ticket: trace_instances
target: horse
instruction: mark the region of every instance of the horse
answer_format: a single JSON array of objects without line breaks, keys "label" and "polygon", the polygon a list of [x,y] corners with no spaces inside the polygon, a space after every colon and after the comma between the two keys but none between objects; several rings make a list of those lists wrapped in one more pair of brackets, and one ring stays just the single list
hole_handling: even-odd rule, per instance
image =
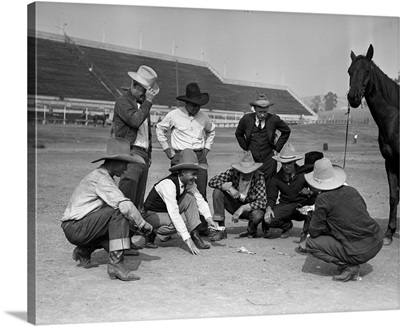
[{"label": "horse", "polygon": [[397,209],[399,201],[399,97],[400,87],[395,81],[390,79],[372,60],[374,49],[371,43],[365,56],[361,55],[356,56],[352,50],[350,56],[352,61],[348,71],[350,78],[350,87],[347,97],[350,106],[354,108],[360,106],[362,98],[364,97],[372,116],[378,127],[379,132],[378,137],[378,141],[381,154],[385,161],[385,167],[389,185],[389,201],[390,207],[388,227],[383,240],[384,245],[390,245],[397,226]]},{"label": "horse", "polygon": [[104,115],[95,114],[93,117],[93,121],[94,127],[96,127],[99,121],[100,122],[101,120],[101,124],[104,128],[107,119],[109,118],[109,114],[102,114]]}]

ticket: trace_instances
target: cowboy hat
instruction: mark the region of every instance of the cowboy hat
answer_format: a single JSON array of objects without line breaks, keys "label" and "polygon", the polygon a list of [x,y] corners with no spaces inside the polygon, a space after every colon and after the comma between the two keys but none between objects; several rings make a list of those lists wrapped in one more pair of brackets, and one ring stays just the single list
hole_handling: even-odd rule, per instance
[{"label": "cowboy hat", "polygon": [[313,171],[314,165],[315,162],[320,159],[324,157],[324,155],[322,152],[316,151],[309,151],[311,152],[307,152],[304,156],[304,165],[299,167],[296,172],[297,173],[308,173],[312,171]]},{"label": "cowboy hat", "polygon": [[306,180],[309,185],[317,189],[322,190],[330,190],[335,189],[341,186],[345,183],[346,179],[346,174],[342,168],[337,165],[333,165],[328,158],[323,158],[316,161],[314,165],[314,171],[304,175]]},{"label": "cowboy hat", "polygon": [[289,143],[285,144],[279,154],[280,155],[273,156],[272,158],[282,163],[286,163],[299,160],[303,158],[301,155],[296,155],[293,145]]},{"label": "cowboy hat", "polygon": [[123,138],[116,137],[108,139],[106,149],[106,155],[101,158],[92,161],[92,163],[98,162],[98,161],[107,159],[125,161],[129,163],[140,163],[145,164],[144,160],[141,156],[137,155],[130,155],[130,142]]},{"label": "cowboy hat", "polygon": [[233,168],[244,174],[250,173],[256,170],[263,165],[261,164],[263,163],[255,163],[255,162],[252,155],[250,151],[245,151],[240,162],[232,163],[231,166]]},{"label": "cowboy hat", "polygon": [[[151,68],[147,66],[143,65],[141,66],[140,66],[137,72],[128,71],[128,75],[134,80],[147,89],[152,88],[157,92],[159,91],[159,87],[157,83],[156,82],[158,77],[155,71]],[[122,89],[126,90],[126,87],[122,87]]]},{"label": "cowboy hat", "polygon": [[270,102],[264,94],[260,94],[256,100],[254,102],[250,102],[250,105],[254,107],[254,106],[263,107],[268,107],[274,105],[274,103]]},{"label": "cowboy hat", "polygon": [[209,97],[208,93],[201,93],[199,87],[197,83],[188,83],[186,87],[186,95],[182,95],[175,98],[180,101],[187,102],[197,105],[202,106],[208,103],[209,101]]},{"label": "cowboy hat", "polygon": [[198,159],[196,153],[191,149],[183,149],[179,154],[179,163],[173,166],[169,169],[169,171],[174,172],[184,169],[193,170],[206,169],[207,164],[200,164],[198,163]]}]

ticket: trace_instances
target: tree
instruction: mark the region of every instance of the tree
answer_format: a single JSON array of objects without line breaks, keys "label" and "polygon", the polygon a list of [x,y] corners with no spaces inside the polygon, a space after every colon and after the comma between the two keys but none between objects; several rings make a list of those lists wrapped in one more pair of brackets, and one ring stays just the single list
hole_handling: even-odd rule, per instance
[{"label": "tree", "polygon": [[397,84],[400,84],[400,71],[398,71],[398,77],[393,79]]},{"label": "tree", "polygon": [[322,101],[321,96],[317,95],[319,96],[315,96],[311,99],[311,103],[310,108],[316,113],[318,113],[319,112],[322,105]]},{"label": "tree", "polygon": [[325,110],[328,111],[335,109],[337,104],[337,95],[331,92],[328,92],[324,97],[324,102]]}]

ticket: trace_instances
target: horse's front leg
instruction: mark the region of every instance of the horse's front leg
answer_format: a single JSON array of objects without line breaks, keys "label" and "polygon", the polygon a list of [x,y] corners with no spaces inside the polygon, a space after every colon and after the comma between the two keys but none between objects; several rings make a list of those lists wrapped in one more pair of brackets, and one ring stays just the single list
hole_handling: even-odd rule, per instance
[{"label": "horse's front leg", "polygon": [[388,228],[385,234],[384,239],[384,245],[390,245],[392,242],[392,237],[396,230],[397,226],[397,211],[399,200],[399,177],[398,164],[392,160],[385,160],[385,166],[387,174],[389,186],[389,196],[390,208]]}]

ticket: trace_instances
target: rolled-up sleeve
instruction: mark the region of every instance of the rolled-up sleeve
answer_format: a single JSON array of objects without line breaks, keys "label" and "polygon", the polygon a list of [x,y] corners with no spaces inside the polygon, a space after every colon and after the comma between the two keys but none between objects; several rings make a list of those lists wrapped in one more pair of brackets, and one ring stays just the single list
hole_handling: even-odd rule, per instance
[{"label": "rolled-up sleeve", "polygon": [[182,218],[179,212],[179,207],[176,198],[177,194],[176,193],[176,188],[172,180],[166,179],[158,183],[155,187],[156,191],[165,203],[167,208],[167,211],[175,228],[184,241],[191,237]]}]

